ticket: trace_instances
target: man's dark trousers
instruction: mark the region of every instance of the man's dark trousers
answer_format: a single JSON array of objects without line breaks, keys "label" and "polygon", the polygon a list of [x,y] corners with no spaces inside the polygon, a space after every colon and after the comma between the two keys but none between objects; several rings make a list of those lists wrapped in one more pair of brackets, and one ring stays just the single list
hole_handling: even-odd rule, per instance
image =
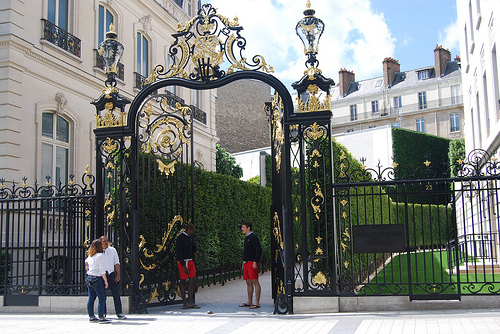
[{"label": "man's dark trousers", "polygon": [[[122,314],[122,306],[120,298],[120,295],[117,282],[115,281],[116,275],[115,271],[114,273],[108,274],[107,275],[108,287],[111,291],[115,307],[116,314]],[[107,311],[105,307],[105,314],[107,314]]]}]

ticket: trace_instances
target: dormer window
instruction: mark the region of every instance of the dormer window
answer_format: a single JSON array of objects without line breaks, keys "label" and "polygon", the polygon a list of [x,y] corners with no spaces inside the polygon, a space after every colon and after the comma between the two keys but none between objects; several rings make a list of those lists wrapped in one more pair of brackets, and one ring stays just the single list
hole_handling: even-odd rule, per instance
[{"label": "dormer window", "polygon": [[428,79],[430,77],[430,73],[428,72],[431,72],[427,69],[425,70],[420,71],[416,72],[418,73],[418,78],[419,80]]}]

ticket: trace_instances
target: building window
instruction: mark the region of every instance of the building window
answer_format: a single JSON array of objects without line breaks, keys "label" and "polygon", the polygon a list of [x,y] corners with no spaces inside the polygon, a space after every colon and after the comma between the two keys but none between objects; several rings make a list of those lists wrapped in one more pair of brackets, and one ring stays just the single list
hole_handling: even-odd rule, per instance
[{"label": "building window", "polygon": [[375,128],[377,126],[373,125],[368,127],[370,128],[369,129]]},{"label": "building window", "polygon": [[425,70],[420,71],[416,72],[418,73],[418,78],[419,80],[428,79],[429,77],[429,70],[427,69]]},{"label": "building window", "polygon": [[460,86],[458,85],[453,85],[455,86],[451,86],[451,104],[453,105],[458,104],[461,102],[460,99]]},{"label": "building window", "polygon": [[457,113],[452,113],[454,114],[450,114],[450,130],[451,132],[455,132],[460,130],[459,121],[459,114]]},{"label": "building window", "polygon": [[400,111],[401,113],[402,105],[402,101],[401,96],[396,96],[398,97],[394,97],[394,107],[395,111],[399,113]]},{"label": "building window", "polygon": [[200,107],[199,98],[199,91],[193,89],[191,95],[192,95],[191,98],[192,105],[198,108]]},{"label": "building window", "polygon": [[192,15],[192,0],[187,0],[186,4],[187,8],[187,13],[190,18]]},{"label": "building window", "polygon": [[349,133],[354,132],[354,129],[349,129],[345,132]]},{"label": "building window", "polygon": [[418,106],[420,110],[422,109],[426,109],[427,107],[426,92],[419,92],[418,95]]},{"label": "building window", "polygon": [[62,29],[68,31],[69,20],[68,15],[68,0],[48,0],[48,15],[47,17],[48,21],[52,23]]},{"label": "building window", "polygon": [[391,126],[393,128],[399,128],[400,126],[399,122],[394,122],[396,123],[392,123]]},{"label": "building window", "polygon": [[46,182],[47,175],[49,176],[52,184],[58,185],[60,181],[64,185],[68,183],[69,167],[70,137],[70,124],[67,120],[60,116],[50,112],[42,113],[42,133],[41,162],[41,176],[43,181]]},{"label": "building window", "polygon": [[416,122],[416,131],[419,132],[425,132],[425,127],[424,120],[422,117],[421,119],[417,119]]},{"label": "building window", "polygon": [[372,113],[375,113],[379,111],[378,102],[379,101],[373,101],[371,102],[372,108]]},{"label": "building window", "polygon": [[353,121],[357,120],[357,106],[355,105],[350,105],[350,111],[351,121]]},{"label": "building window", "polygon": [[149,76],[149,41],[142,33],[138,32],[137,35],[137,73],[144,77]]},{"label": "building window", "polygon": [[99,5],[99,16],[98,37],[98,45],[100,45],[100,43],[104,41],[106,33],[109,29],[109,28],[112,23],[114,24],[114,17],[113,15],[108,9],[101,5]]}]

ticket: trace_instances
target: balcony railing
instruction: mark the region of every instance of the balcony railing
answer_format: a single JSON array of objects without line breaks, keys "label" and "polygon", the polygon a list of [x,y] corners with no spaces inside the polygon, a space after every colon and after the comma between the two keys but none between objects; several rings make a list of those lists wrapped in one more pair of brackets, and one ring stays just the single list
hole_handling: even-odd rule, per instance
[{"label": "balcony railing", "polygon": [[193,111],[193,118],[206,125],[206,113],[202,110],[195,106],[192,105],[190,106]]},{"label": "balcony railing", "polygon": [[[103,56],[100,56],[97,49],[94,49],[95,55],[95,64],[94,66],[104,70],[104,61],[102,57]],[[117,78],[123,81],[124,81],[124,66],[120,61],[118,64],[118,69]]]},{"label": "balcony railing", "polygon": [[43,35],[42,39],[47,41],[53,44],[75,56],[81,58],[81,40],[64,30],[60,28],[54,24],[42,18],[44,24]]},{"label": "balcony railing", "polygon": [[[332,118],[332,125],[339,125],[355,121],[375,120],[376,119],[389,116],[395,116],[407,113],[416,112],[421,112],[427,110],[444,107],[450,107],[456,105],[458,106],[463,104],[463,96],[457,96],[455,97],[445,98],[431,101],[427,101],[426,108],[420,110],[421,104],[418,103],[405,105],[398,107],[392,107],[382,108],[377,112],[372,112],[358,113],[356,119],[353,120],[351,115],[340,116]],[[335,105],[333,103],[333,108]]]}]

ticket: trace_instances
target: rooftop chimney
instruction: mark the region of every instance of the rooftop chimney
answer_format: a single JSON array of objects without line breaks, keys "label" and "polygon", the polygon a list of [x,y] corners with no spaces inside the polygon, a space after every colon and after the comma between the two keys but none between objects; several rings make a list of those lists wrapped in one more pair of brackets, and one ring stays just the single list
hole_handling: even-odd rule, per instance
[{"label": "rooftop chimney", "polygon": [[344,68],[341,68],[339,72],[339,91],[340,97],[342,97],[348,92],[349,86],[351,82],[355,82],[355,75],[353,71],[349,71]]},{"label": "rooftop chimney", "polygon": [[451,61],[451,53],[449,50],[445,49],[440,45],[436,45],[436,48],[434,49],[435,67],[436,77],[440,77],[444,74],[446,67],[448,61]]},{"label": "rooftop chimney", "polygon": [[400,72],[400,66],[399,61],[395,59],[390,57],[386,57],[383,61],[384,84],[385,87],[387,87],[391,84],[393,79],[396,72]]}]

